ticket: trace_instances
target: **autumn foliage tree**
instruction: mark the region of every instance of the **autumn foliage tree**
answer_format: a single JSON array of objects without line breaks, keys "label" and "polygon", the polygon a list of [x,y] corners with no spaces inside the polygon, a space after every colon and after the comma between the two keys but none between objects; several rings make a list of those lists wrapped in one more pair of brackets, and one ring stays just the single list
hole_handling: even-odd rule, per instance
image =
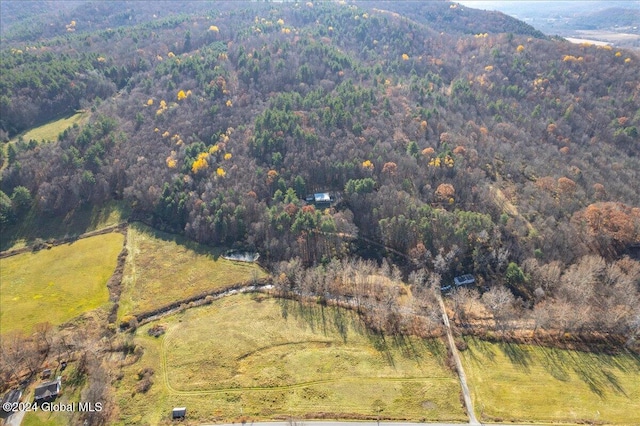
[{"label": "autumn foliage tree", "polygon": [[574,226],[578,228],[593,250],[609,258],[618,255],[631,245],[640,244],[640,208],[635,208],[622,203],[610,202],[593,203],[575,214],[572,219]]},{"label": "autumn foliage tree", "polygon": [[440,184],[437,188],[435,194],[436,192],[436,195],[440,200],[449,202],[453,200],[453,196],[455,195],[455,188],[450,184]]}]

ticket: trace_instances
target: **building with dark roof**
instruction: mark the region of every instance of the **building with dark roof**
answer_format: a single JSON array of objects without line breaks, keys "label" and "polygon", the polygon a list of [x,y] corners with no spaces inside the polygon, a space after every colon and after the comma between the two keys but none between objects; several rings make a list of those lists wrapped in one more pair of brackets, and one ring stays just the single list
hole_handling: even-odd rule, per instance
[{"label": "building with dark roof", "polygon": [[306,197],[306,201],[311,204],[313,204],[316,208],[320,209],[324,209],[329,208],[334,200],[332,199],[330,194],[325,192],[320,193],[315,193]]},{"label": "building with dark roof", "polygon": [[470,274],[466,274],[464,275],[455,277],[454,279],[454,283],[456,287],[460,287],[467,286],[475,284],[475,278]]},{"label": "building with dark roof", "polygon": [[34,401],[37,403],[45,402],[49,402],[55,400],[59,394],[61,390],[61,379],[59,376],[56,380],[48,382],[43,383],[35,389]]}]

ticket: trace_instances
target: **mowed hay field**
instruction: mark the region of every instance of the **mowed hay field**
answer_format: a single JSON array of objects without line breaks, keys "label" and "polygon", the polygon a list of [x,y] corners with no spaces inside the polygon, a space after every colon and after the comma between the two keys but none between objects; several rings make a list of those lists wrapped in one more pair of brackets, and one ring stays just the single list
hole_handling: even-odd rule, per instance
[{"label": "mowed hay field", "polygon": [[59,325],[86,312],[104,305],[108,302],[109,296],[106,284],[116,267],[117,257],[123,246],[125,236],[116,232],[82,239],[71,243],[36,252],[31,252],[0,259],[0,329],[3,334],[14,330],[31,331],[34,325],[43,322]]},{"label": "mowed hay field", "polygon": [[468,347],[461,355],[477,413],[481,420],[504,422],[547,422],[640,425],[640,358],[629,355],[607,355],[549,348],[538,346],[488,342],[474,339],[467,339]]},{"label": "mowed hay field", "polygon": [[[302,305],[296,302],[254,294],[231,296],[142,327],[138,330],[136,341],[145,351],[140,361],[124,370],[124,377],[119,385],[118,397],[122,424],[167,422],[171,407],[186,405],[191,421],[241,421],[244,414],[246,421],[294,417],[305,418],[370,418],[393,419],[462,421],[466,419],[459,397],[460,390],[457,378],[446,366],[446,348],[439,339],[428,339],[383,337],[366,332],[355,312],[316,305]],[[139,383],[137,372],[152,367],[154,383],[148,393],[131,393]],[[166,327],[166,333],[158,338],[147,336],[147,330],[158,323]]]},{"label": "mowed hay field", "polygon": [[220,253],[209,247],[200,245],[182,237],[157,231],[140,224],[134,224],[129,227],[127,243],[128,247],[128,255],[123,280],[123,290],[120,300],[119,314],[120,319],[127,315],[150,311],[167,305],[211,290],[224,288],[239,283],[265,277],[266,273],[256,264],[230,261],[219,257]]}]

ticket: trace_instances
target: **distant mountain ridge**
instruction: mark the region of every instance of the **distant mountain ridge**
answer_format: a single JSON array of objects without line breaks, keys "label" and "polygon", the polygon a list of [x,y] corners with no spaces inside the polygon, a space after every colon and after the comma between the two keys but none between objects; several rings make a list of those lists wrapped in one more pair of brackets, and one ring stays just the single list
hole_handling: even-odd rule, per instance
[{"label": "distant mountain ridge", "polygon": [[490,33],[511,33],[531,36],[544,39],[544,34],[526,23],[499,12],[491,12],[479,10],[448,1],[429,1],[425,2],[407,1],[359,1],[354,3],[363,8],[375,8],[395,12],[421,23],[429,26],[436,31],[467,34]]}]

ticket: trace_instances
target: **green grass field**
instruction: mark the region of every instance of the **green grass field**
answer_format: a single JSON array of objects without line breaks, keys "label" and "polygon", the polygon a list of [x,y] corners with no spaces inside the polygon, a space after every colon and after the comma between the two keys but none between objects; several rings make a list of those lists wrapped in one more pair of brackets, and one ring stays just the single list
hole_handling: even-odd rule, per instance
[{"label": "green grass field", "polygon": [[463,362],[477,413],[481,421],[528,422],[558,422],[571,423],[635,425],[640,424],[640,359],[627,355],[614,356],[548,348],[538,346],[494,343],[468,339],[468,350],[461,352]]},{"label": "green grass field", "polygon": [[153,230],[143,225],[136,224],[129,227],[128,242],[128,256],[123,279],[123,290],[120,301],[119,317],[152,310],[176,301],[200,294],[206,291],[225,287],[252,279],[266,277],[264,271],[256,264],[229,261],[221,258],[219,250],[197,244],[185,238]]},{"label": "green grass field", "polygon": [[36,412],[30,412],[26,414],[20,426],[63,426],[69,423],[70,419],[65,417],[64,414],[57,412],[47,412],[40,411]]},{"label": "green grass field", "polygon": [[111,233],[84,239],[38,252],[21,254],[0,260],[0,329],[3,334],[15,330],[30,331],[34,325],[43,322],[59,325],[85,312],[98,308],[108,302],[108,291],[105,284],[114,271],[118,254],[122,249],[124,237],[121,233]]},{"label": "green grass field", "polygon": [[23,140],[26,142],[33,140],[40,142],[43,140],[50,141],[57,141],[58,135],[68,128],[71,127],[75,124],[81,125],[89,118],[90,114],[86,112],[79,112],[71,116],[53,121],[32,129],[26,132],[22,135]]},{"label": "green grass field", "polygon": [[[188,310],[159,322],[167,327],[167,333],[159,338],[149,337],[146,332],[152,323],[138,329],[136,341],[145,349],[140,361],[124,370],[125,375],[117,390],[122,424],[156,424],[167,421],[171,407],[186,405],[192,421],[238,421],[243,414],[249,420],[311,416],[333,418],[376,418],[378,411],[382,419],[441,420],[462,421],[466,419],[459,397],[460,390],[456,376],[445,367],[446,349],[440,340],[401,339],[385,338],[367,332],[353,312],[318,306],[304,306],[294,302],[257,295],[237,295],[214,301],[211,305]],[[146,366],[155,370],[153,387],[145,394],[131,394],[138,380],[136,373]]]}]

